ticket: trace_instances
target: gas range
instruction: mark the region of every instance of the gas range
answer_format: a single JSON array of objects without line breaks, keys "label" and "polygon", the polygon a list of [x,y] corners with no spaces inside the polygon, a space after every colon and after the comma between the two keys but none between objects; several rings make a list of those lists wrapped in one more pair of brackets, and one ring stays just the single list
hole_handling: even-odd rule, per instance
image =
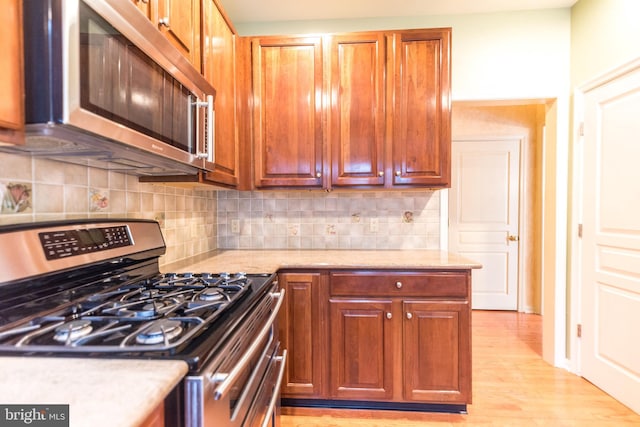
[{"label": "gas range", "polygon": [[223,331],[239,321],[274,279],[273,274],[219,273],[160,273],[158,258],[166,249],[158,223],[151,221],[77,221],[0,227],[0,353],[58,354],[121,357],[181,357],[196,369],[214,349],[198,352],[192,349],[203,332],[223,338]]},{"label": "gas range", "polygon": [[[250,293],[254,287],[261,288],[272,276],[267,274],[256,275],[220,273],[165,273],[142,279],[124,280],[122,284],[113,285],[114,281],[122,280],[122,276],[102,280],[98,283],[81,287],[85,297],[71,300],[61,308],[45,313],[36,313],[27,319],[23,317],[26,305],[38,311],[38,305],[25,296],[23,304],[16,304],[15,300],[0,303],[0,319],[19,318],[0,332],[0,351],[35,352],[97,352],[108,353],[157,352],[177,354],[194,338]],[[69,299],[67,294],[78,293],[76,289],[62,291],[62,300]]]},{"label": "gas range", "polygon": [[228,426],[277,425],[279,388],[284,374],[286,351],[281,349],[278,334],[277,317],[284,300],[284,290],[279,290],[275,274],[257,274],[214,272],[160,273],[159,258],[167,250],[159,225],[156,221],[128,220],[94,220],[39,223],[0,227],[0,357],[8,355],[92,358],[176,359],[185,361],[189,366],[188,374],[165,400],[165,415],[168,425],[179,427]]}]

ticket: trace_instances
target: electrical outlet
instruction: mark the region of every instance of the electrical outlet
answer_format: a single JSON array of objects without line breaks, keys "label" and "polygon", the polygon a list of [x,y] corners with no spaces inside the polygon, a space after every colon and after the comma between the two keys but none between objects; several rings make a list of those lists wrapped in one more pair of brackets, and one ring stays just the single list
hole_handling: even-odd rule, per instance
[{"label": "electrical outlet", "polygon": [[376,233],[379,231],[379,227],[378,218],[371,218],[370,221],[370,232],[375,233]]},{"label": "electrical outlet", "polygon": [[238,234],[240,231],[240,224],[238,219],[235,219],[231,220],[231,232],[235,234]]}]

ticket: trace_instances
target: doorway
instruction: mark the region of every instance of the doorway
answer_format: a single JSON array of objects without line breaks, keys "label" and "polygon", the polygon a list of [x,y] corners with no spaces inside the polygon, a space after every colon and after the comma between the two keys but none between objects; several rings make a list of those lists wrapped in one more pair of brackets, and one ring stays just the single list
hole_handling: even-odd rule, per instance
[{"label": "doorway", "polygon": [[[494,141],[518,140],[520,145],[520,178],[518,202],[519,209],[517,229],[503,235],[502,244],[518,249],[516,306],[511,305],[509,309],[527,313],[542,313],[542,288],[541,284],[542,258],[542,214],[543,138],[545,127],[546,109],[545,100],[526,101],[467,102],[461,101],[453,102],[452,115],[452,141],[472,141],[481,145],[485,142]],[[450,249],[455,251],[452,243],[458,237],[452,235],[452,229],[450,225],[448,240]],[[507,274],[502,272],[491,272],[487,271],[487,280],[493,280],[497,276]],[[448,197],[449,211],[453,208],[453,198],[452,194]],[[492,236],[480,232],[476,237],[485,239]],[[498,278],[497,282],[507,280],[503,276]],[[518,240],[508,240],[509,236]],[[451,193],[457,190],[452,186]],[[453,217],[453,212],[449,212],[449,216]],[[452,163],[452,177],[454,172]]]}]

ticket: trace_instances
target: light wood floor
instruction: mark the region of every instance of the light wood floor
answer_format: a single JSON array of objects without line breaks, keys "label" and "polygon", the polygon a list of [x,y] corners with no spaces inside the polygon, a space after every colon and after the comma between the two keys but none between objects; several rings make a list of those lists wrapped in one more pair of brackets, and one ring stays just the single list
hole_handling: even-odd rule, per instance
[{"label": "light wood floor", "polygon": [[473,373],[473,404],[468,406],[468,414],[409,413],[396,411],[342,410],[295,408],[283,408],[281,427],[376,427],[451,426],[462,424],[477,426],[613,427],[640,426],[640,415],[636,414],[587,381],[562,369],[555,368],[541,360],[541,316],[506,312],[474,311],[472,317]]}]

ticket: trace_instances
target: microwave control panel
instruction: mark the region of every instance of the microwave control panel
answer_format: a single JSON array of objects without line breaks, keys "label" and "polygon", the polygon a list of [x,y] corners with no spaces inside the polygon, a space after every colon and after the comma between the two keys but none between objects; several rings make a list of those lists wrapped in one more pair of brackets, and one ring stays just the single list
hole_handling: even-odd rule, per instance
[{"label": "microwave control panel", "polygon": [[59,259],[77,255],[81,255],[101,251],[127,246],[131,246],[133,243],[128,227],[124,226],[118,226],[97,228],[64,230],[59,230],[48,232],[40,232],[39,237],[47,260]]}]

